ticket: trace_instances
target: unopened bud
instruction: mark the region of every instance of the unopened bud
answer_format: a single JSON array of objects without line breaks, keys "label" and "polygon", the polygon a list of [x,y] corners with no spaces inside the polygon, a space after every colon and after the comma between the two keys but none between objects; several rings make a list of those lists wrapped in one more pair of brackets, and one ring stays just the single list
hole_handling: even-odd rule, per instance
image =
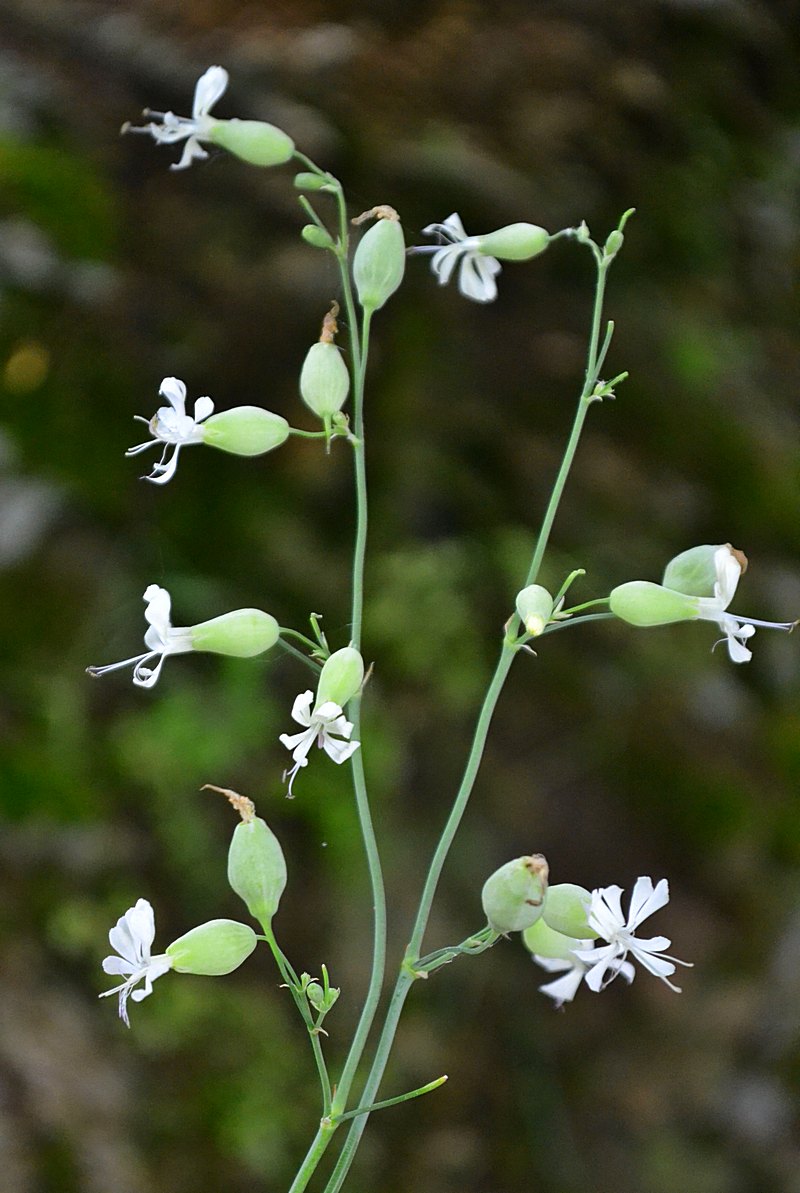
[{"label": "unopened bud", "polygon": [[308,190],[315,191],[330,188],[331,184],[330,180],[311,172],[299,172],[295,177],[293,181],[294,187],[299,190]]},{"label": "unopened bud", "polygon": [[250,120],[231,119],[215,121],[207,134],[209,141],[224,148],[242,160],[257,166],[268,167],[285,163],[292,157],[295,147],[291,138],[281,130],[268,123]]},{"label": "unopened bud", "polygon": [[336,345],[332,342],[318,342],[311,347],[303,364],[300,377],[300,391],[304,402],[317,416],[326,421],[341,409],[347,399],[350,383],[349,371]]},{"label": "unopened bud", "polygon": [[604,255],[606,259],[613,259],[622,247],[624,240],[623,233],[616,228],[608,236],[604,249]]},{"label": "unopened bud", "polygon": [[338,988],[329,987],[326,995],[324,988],[319,982],[311,981],[306,988],[306,994],[309,1002],[317,1013],[328,1013],[338,999],[340,992]]},{"label": "unopened bud", "polygon": [[355,648],[349,646],[332,653],[323,666],[318,683],[316,699],[314,707],[317,709],[327,702],[332,702],[342,708],[360,690],[364,675],[364,666],[362,656]]},{"label": "unopened bud", "polygon": [[528,586],[519,592],[516,598],[516,606],[517,612],[528,634],[534,637],[542,633],[553,612],[554,603],[551,595],[544,587],[535,584]]},{"label": "unopened bud", "polygon": [[591,902],[591,893],[577,884],[564,883],[549,887],[545,897],[543,916],[543,921],[553,930],[568,937],[582,939],[592,938],[597,935],[588,925],[588,909]]},{"label": "unopened bud", "polygon": [[209,652],[236,657],[252,657],[262,653],[275,645],[279,638],[280,628],[275,618],[260,609],[246,608],[234,610],[189,628],[191,650]]},{"label": "unopened bud", "polygon": [[694,619],[698,614],[697,599],[649,581],[631,581],[614,588],[609,597],[610,610],[620,619],[636,626],[650,627]]},{"label": "unopened bud", "polygon": [[333,247],[334,243],[333,239],[329,233],[324,229],[314,224],[306,224],[301,230],[301,237],[309,244],[314,247],[322,249],[329,249]]},{"label": "unopened bud", "polygon": [[271,921],[278,908],[287,880],[287,869],[282,849],[276,837],[261,818],[256,817],[238,824],[234,831],[228,855],[228,880],[232,889],[244,901],[253,917],[265,926]]},{"label": "unopened bud", "polygon": [[406,261],[405,242],[399,218],[392,208],[384,206],[374,209],[359,220],[374,215],[378,216],[377,220],[362,237],[355,252],[353,263],[353,274],[359,300],[363,308],[371,312],[381,308],[402,282]]},{"label": "unopened bud", "polygon": [[478,252],[484,255],[492,256],[501,260],[518,261],[528,260],[538,255],[546,249],[550,242],[550,235],[546,230],[536,225],[521,222],[508,225],[489,234],[478,236]]},{"label": "unopened bud", "polygon": [[226,975],[239,967],[254,950],[258,942],[256,935],[248,925],[225,919],[217,919],[196,927],[169,945],[165,954],[172,959],[172,967],[176,972],[212,976]]},{"label": "unopened bud", "polygon": [[279,415],[255,406],[241,406],[210,416],[199,428],[203,442],[226,452],[243,456],[254,456],[264,454],[283,444],[289,436],[290,426],[286,419]]},{"label": "unopened bud", "polygon": [[482,905],[490,926],[495,931],[503,934],[514,931],[522,931],[541,918],[548,875],[548,865],[543,855],[530,855],[515,859],[500,867],[485,883],[482,890]]},{"label": "unopened bud", "polygon": [[571,960],[572,951],[579,945],[576,938],[565,935],[550,928],[543,917],[523,932],[522,939],[525,946],[532,954],[548,958],[564,960]]}]

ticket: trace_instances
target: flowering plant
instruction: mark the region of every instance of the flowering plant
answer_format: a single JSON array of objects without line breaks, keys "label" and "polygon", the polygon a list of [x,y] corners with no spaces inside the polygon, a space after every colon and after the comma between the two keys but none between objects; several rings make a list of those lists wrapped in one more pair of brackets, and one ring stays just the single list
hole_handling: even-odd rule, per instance
[{"label": "flowering plant", "polygon": [[[293,767],[285,773],[290,796],[299,772],[308,766],[350,765],[355,808],[368,865],[374,923],[370,978],[344,1062],[333,1073],[323,1047],[323,1025],[340,995],[323,965],[318,979],[293,968],[272,927],[290,873],[280,843],[246,797],[224,791],[240,817],[228,853],[228,880],[261,930],[222,919],[198,926],[153,957],[154,915],[143,898],[120,919],[110,938],[117,954],[104,961],[105,972],[125,978],[117,988],[120,1016],[128,1023],[127,1000],[141,1001],[167,971],[222,976],[243,963],[259,942],[267,945],[308,1035],[320,1087],[320,1120],[289,1193],[304,1191],[333,1141],[342,1142],[325,1193],[337,1193],[346,1180],[371,1113],[431,1092],[447,1078],[438,1077],[406,1093],[378,1098],[409,990],[457,958],[479,956],[518,932],[536,964],[555,977],[539,989],[559,1007],[573,1000],[583,984],[596,995],[619,976],[631,984],[637,963],[675,992],[675,967],[691,964],[666,954],[669,938],[636,936],[641,923],[669,902],[667,879],[637,878],[624,914],[621,887],[611,884],[591,891],[572,883],[550,884],[550,864],[539,854],[524,854],[500,865],[483,883],[480,898],[485,921],[465,940],[427,953],[422,949],[442,870],[473,792],[496,707],[513,664],[555,633],[614,618],[641,628],[708,619],[721,627],[733,662],[747,662],[754,626],[772,624],[727,612],[746,562],[728,543],[684,550],[667,565],[662,584],[626,579],[610,592],[570,605],[570,590],[585,569],[571,571],[553,594],[538,583],[559,507],[589,410],[612,396],[627,374],[602,379],[614,332],[603,316],[608,271],[623,246],[628,210],[603,243],[594,240],[585,224],[549,233],[536,224],[521,221],[482,235],[468,236],[457,214],[425,227],[440,243],[408,249],[397,210],[381,203],[351,222],[368,225],[351,253],[351,223],[341,182],[298,151],[286,133],[260,121],[218,120],[209,114],[227,86],[227,72],[212,66],[197,83],[191,119],[160,112],[141,129],[159,143],[187,142],[176,169],[208,156],[203,144],[212,144],[251,164],[267,168],[293,160],[302,167],[294,180],[308,221],[300,234],[308,246],[330,254],[339,271],[340,298],[322,318],[322,333],[298,370],[301,400],[321,424],[317,431],[299,431],[278,415],[246,405],[216,413],[211,398],[198,398],[192,416],[185,413],[186,387],[174,377],[163,380],[159,391],[168,401],[148,424],[152,440],[129,449],[130,456],[162,443],[165,451],[147,479],[162,485],[173,478],[182,446],[206,444],[240,456],[270,452],[294,434],[352,454],[356,501],[351,614],[345,643],[332,651],[314,613],[308,631],[283,626],[261,609],[234,610],[188,628],[172,627],[168,591],[154,584],[145,590],[148,652],[124,662],[89,669],[95,676],[133,663],[135,685],[152,689],[167,655],[203,651],[247,658],[280,644],[312,671],[317,683],[297,696],[290,714],[302,730],[276,739],[291,752]],[[597,278],[586,363],[571,433],[524,573],[508,596],[507,618],[498,628],[497,662],[476,721],[463,776],[427,871],[404,953],[396,962],[394,987],[369,1052],[371,1032],[381,1010],[388,945],[382,852],[376,839],[363,763],[370,744],[363,736],[361,711],[367,688],[362,648],[367,530],[365,391],[372,324],[404,280],[408,255],[430,253],[433,274],[442,285],[455,278],[463,296],[483,304],[495,300],[502,262],[531,262],[558,240],[590,252]],[[335,344],[340,303],[349,336],[346,357]]]}]

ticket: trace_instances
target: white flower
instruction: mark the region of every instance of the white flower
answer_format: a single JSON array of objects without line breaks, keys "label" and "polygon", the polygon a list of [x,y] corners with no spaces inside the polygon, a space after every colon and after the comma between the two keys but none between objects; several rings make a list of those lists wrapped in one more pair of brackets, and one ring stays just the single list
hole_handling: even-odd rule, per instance
[{"label": "white flower", "polygon": [[615,885],[592,891],[588,915],[589,925],[607,944],[592,949],[576,949],[576,957],[587,964],[586,983],[595,992],[600,991],[620,973],[629,955],[676,992],[681,989],[668,980],[678,965],[688,966],[692,964],[668,956],[662,951],[672,943],[669,939],[662,936],[641,940],[635,936],[635,929],[647,918],[666,904],[669,899],[667,879],[661,879],[654,888],[651,877],[639,877],[632,891],[627,920],[622,912],[621,903],[622,888]]},{"label": "white flower", "polygon": [[430,264],[441,285],[448,283],[454,271],[458,266],[458,284],[460,292],[466,297],[484,303],[493,301],[497,295],[497,287],[494,279],[502,267],[497,259],[480,252],[481,237],[468,237],[458,214],[453,212],[444,222],[430,224],[422,230],[424,235],[438,235],[447,242],[442,246],[417,246],[412,250],[416,253],[434,253]]},{"label": "white flower", "polygon": [[174,170],[187,168],[196,159],[206,159],[208,155],[199,142],[208,139],[210,131],[216,122],[208,113],[225,92],[229,79],[227,71],[220,66],[211,66],[201,77],[196,84],[191,118],[181,118],[169,111],[162,113],[146,109],[143,115],[154,118],[161,123],[151,122],[143,126],[124,125],[122,132],[139,132],[151,135],[158,144],[170,144],[187,139],[180,161],[169,167]]},{"label": "white flower", "polygon": [[790,632],[798,622],[778,623],[743,617],[727,612],[729,605],[733,599],[743,569],[739,553],[726,544],[719,547],[713,556],[716,575],[713,597],[698,597],[698,619],[715,621],[726,636],[719,641],[726,641],[731,660],[737,663],[749,661],[753,653],[745,644],[756,632],[755,626],[778,629]]},{"label": "white flower", "polygon": [[[157,682],[165,658],[170,654],[185,653],[193,649],[190,628],[173,628],[170,622],[171,599],[167,590],[151,583],[144,592],[144,600],[148,602],[145,611],[145,618],[149,625],[144,638],[148,651],[140,655],[115,663],[99,667],[95,666],[87,668],[88,675],[97,676],[134,664],[133,683],[149,689]],[[159,660],[153,669],[147,665],[154,659]]]},{"label": "white flower", "polygon": [[[129,996],[138,1003],[151,994],[153,982],[172,968],[173,959],[166,955],[150,956],[155,933],[154,916],[152,905],[145,899],[139,899],[133,908],[128,909],[109,933],[109,941],[116,954],[106,957],[102,963],[104,973],[126,977],[121,985],[102,993],[99,998],[119,993],[119,1016],[130,1027],[127,1009],[127,1003]],[[133,989],[143,980],[145,988],[137,990]]]},{"label": "white flower", "polygon": [[[569,958],[550,958],[534,954],[532,959],[549,973],[561,973],[562,976],[539,987],[540,992],[553,999],[558,1009],[565,1003],[573,1000],[581,983],[591,968],[591,963],[583,959],[573,951]],[[616,966],[614,976],[620,974],[630,983],[633,979],[635,971],[633,965],[626,961],[621,961]],[[592,940],[576,940],[575,945],[583,957],[590,957],[594,950]]]},{"label": "white flower", "polygon": [[[166,484],[176,471],[180,449],[185,445],[203,442],[203,432],[199,425],[214,412],[214,401],[208,396],[200,397],[194,404],[194,417],[185,413],[186,387],[184,382],[174,377],[168,377],[163,379],[158,393],[167,399],[170,405],[159,408],[151,421],[141,416],[135,416],[136,421],[144,422],[148,426],[153,439],[126,450],[126,457],[136,455],[158,444],[165,444],[161,458],[153,467],[151,474],[145,478],[157,484]],[[167,460],[170,449],[175,449]]]},{"label": "white flower", "polygon": [[351,757],[361,744],[357,741],[350,741],[354,725],[347,721],[340,706],[332,701],[328,701],[312,712],[313,693],[309,690],[297,696],[292,709],[292,718],[305,727],[302,732],[294,735],[282,734],[278,740],[291,751],[295,766],[283,774],[289,781],[289,795],[291,796],[293,782],[299,770],[307,765],[309,752],[314,744],[323,749],[335,763],[341,764]]}]

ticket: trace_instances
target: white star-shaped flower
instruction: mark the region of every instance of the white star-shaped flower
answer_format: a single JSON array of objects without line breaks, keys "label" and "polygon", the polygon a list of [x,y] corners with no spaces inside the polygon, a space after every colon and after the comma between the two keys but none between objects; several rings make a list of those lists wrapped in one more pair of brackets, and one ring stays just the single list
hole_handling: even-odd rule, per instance
[{"label": "white star-shaped flower", "polygon": [[208,395],[198,398],[194,406],[194,417],[185,413],[186,387],[184,382],[174,377],[168,377],[163,379],[158,393],[167,399],[169,405],[159,408],[151,420],[135,415],[136,421],[144,422],[148,427],[153,439],[126,450],[125,457],[131,457],[160,444],[165,444],[160,461],[154,464],[151,474],[143,478],[158,484],[165,484],[172,478],[176,470],[181,446],[203,442],[203,433],[200,424],[214,412],[214,402]]},{"label": "white star-shaped flower", "polygon": [[313,693],[309,690],[297,696],[292,709],[292,719],[305,727],[302,732],[292,735],[282,734],[279,739],[284,746],[292,752],[294,767],[284,773],[284,779],[288,779],[290,797],[294,780],[299,770],[307,765],[309,753],[315,742],[336,764],[341,764],[351,757],[360,746],[360,742],[350,740],[354,725],[345,719],[341,706],[329,700],[312,712]]},{"label": "white star-shaped flower", "polygon": [[[125,981],[120,985],[103,993],[98,997],[106,997],[115,994],[119,994],[119,1016],[130,1027],[127,1009],[128,997],[139,1002],[151,994],[154,981],[172,968],[173,960],[167,955],[151,956],[151,949],[155,934],[153,906],[146,900],[140,898],[134,906],[126,911],[109,934],[109,941],[116,954],[106,957],[102,963],[103,971],[110,975],[125,976]],[[140,982],[144,982],[144,989],[134,989]]]},{"label": "white star-shaped flower", "polygon": [[211,66],[198,80],[195,90],[191,118],[178,117],[172,112],[157,112],[146,109],[143,115],[155,118],[159,123],[153,121],[143,126],[124,125],[122,132],[137,132],[151,135],[158,144],[171,144],[187,139],[180,160],[169,168],[175,170],[188,168],[195,159],[207,159],[208,155],[199,142],[208,139],[210,131],[217,122],[208,114],[227,89],[229,79],[228,72],[220,66]]},{"label": "white star-shaped flower", "polygon": [[[145,617],[149,627],[145,633],[144,640],[148,650],[140,655],[112,664],[87,668],[87,673],[95,677],[130,665],[134,665],[133,680],[135,685],[150,688],[157,682],[165,658],[170,654],[184,653],[192,651],[191,628],[173,628],[170,621],[171,599],[167,590],[151,583],[143,593],[146,602]],[[148,665],[154,658],[159,660],[154,668]]]},{"label": "white star-shaped flower", "polygon": [[462,295],[475,301],[485,303],[493,301],[498,296],[495,278],[502,268],[497,258],[480,253],[481,238],[468,236],[457,213],[452,213],[444,222],[431,224],[422,229],[424,235],[437,235],[447,243],[440,246],[416,246],[412,251],[416,253],[433,253],[431,267],[440,284],[447,285],[457,267],[458,270],[458,286]]},{"label": "white star-shaped flower", "polygon": [[631,894],[628,916],[623,915],[621,904],[622,887],[614,885],[593,891],[588,916],[589,925],[607,944],[594,948],[576,949],[576,957],[587,964],[586,983],[593,991],[598,992],[611,982],[621,971],[629,955],[677,993],[681,989],[668,980],[678,965],[687,966],[691,964],[666,955],[663,950],[672,944],[668,938],[662,936],[638,940],[634,931],[645,919],[664,906],[670,900],[667,879],[661,879],[654,888],[651,877],[639,877]]},{"label": "white star-shaped flower", "polygon": [[[539,987],[540,992],[553,999],[556,1007],[561,1008],[565,1002],[569,1002],[573,1000],[582,982],[591,968],[591,963],[583,959],[573,951],[569,958],[551,958],[534,954],[532,959],[549,973],[560,973],[560,977]],[[613,976],[621,975],[630,983],[633,979],[635,971],[633,965],[626,961],[620,961]],[[592,939],[574,941],[576,949],[580,949],[583,957],[591,956],[594,951]]]}]

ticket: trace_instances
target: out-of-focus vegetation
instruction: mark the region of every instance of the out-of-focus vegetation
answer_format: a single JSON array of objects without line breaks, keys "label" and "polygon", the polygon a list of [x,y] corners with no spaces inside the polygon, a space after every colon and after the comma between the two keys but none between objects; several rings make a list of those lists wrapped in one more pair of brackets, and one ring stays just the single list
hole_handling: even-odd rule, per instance
[{"label": "out-of-focus vegetation", "polygon": [[[221,406],[260,403],[308,427],[296,393],[299,367],[337,285],[331,262],[299,241],[300,215],[289,169],[261,173],[221,154],[181,175],[167,169],[178,153],[116,132],[145,105],[188,113],[196,77],[216,61],[234,80],[218,114],[268,118],[344,180],[355,213],[384,201],[401,211],[409,240],[456,209],[473,232],[523,218],[556,229],[585,220],[601,238],[629,205],[638,208],[611,280],[609,311],[618,328],[608,368],[631,372],[616,401],[594,409],[556,529],[547,582],[584,565],[586,598],[632,577],[658,578],[665,559],[693,543],[731,541],[752,558],[735,607],[754,616],[786,618],[800,613],[798,450],[798,42],[793,4],[757,2],[541,3],[282,3],[7,0],[0,11],[0,560],[2,571],[2,970],[0,1148],[8,1193],[218,1193],[285,1188],[314,1129],[318,1097],[306,1041],[272,969],[259,955],[229,979],[165,978],[125,1032],[108,1003],[96,1004],[109,925],[140,895],[153,901],[161,945],[207,917],[243,915],[224,879],[231,812],[199,785],[216,781],[249,793],[285,844],[291,879],[276,928],[298,969],[327,964],[344,993],[329,1021],[329,1054],[340,1057],[368,975],[369,901],[347,774],[321,762],[302,775],[294,802],[283,799],[281,732],[306,675],[286,656],[239,662],[204,657],[169,660],[154,692],[135,691],[123,673],[92,684],[83,667],[133,654],[143,632],[141,593],[150,581],[166,585],[184,625],[239,605],[261,605],[294,626],[318,610],[334,645],[346,643],[352,508],[348,453],[298,441],[248,462],[192,448],[166,492],[141,483],[122,451],[140,438],[131,416],[153,414],[160,378],[173,373]],[[760,632],[750,666],[733,667],[705,624],[645,632],[601,622],[551,639],[515,667],[430,932],[430,948],[461,939],[480,924],[479,886],[499,863],[529,848],[547,853],[555,880],[629,885],[639,873],[670,876],[674,899],[656,925],[695,966],[678,997],[647,975],[554,1014],[523,951],[514,943],[448,968],[414,990],[385,1087],[387,1096],[449,1072],[443,1091],[372,1120],[352,1184],[360,1189],[517,1193],[770,1193],[800,1189],[792,1134],[800,1025],[800,688],[797,640]],[[424,260],[411,260],[407,285],[377,319],[368,412],[372,517],[366,656],[374,661],[365,755],[387,867],[393,943],[401,949],[432,844],[454,791],[477,702],[559,459],[580,381],[591,296],[590,256],[562,243],[529,266],[505,268],[498,303],[482,309],[435,285]]]}]

